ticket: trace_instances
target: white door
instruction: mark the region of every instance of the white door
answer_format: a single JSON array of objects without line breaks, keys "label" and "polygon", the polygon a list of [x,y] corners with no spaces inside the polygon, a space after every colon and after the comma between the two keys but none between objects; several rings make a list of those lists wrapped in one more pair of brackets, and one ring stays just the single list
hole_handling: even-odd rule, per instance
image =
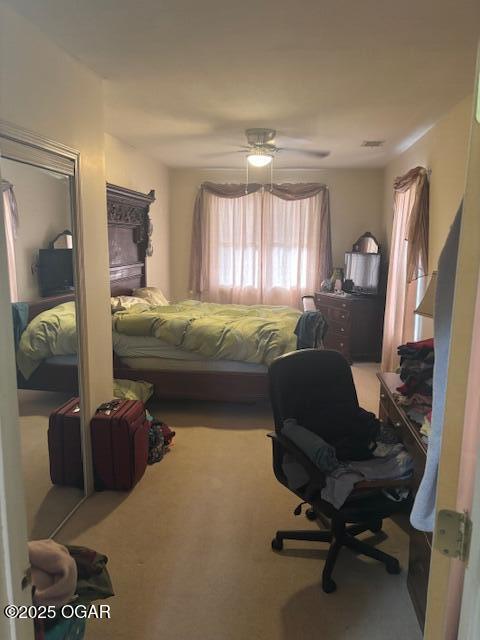
[{"label": "white door", "polygon": [[[452,325],[443,435],[437,489],[437,511],[446,509],[458,511],[473,511],[474,524],[471,557],[465,572],[465,563],[447,557],[434,548],[432,554],[426,616],[425,635],[426,640],[471,640],[480,638],[479,614],[480,566],[480,477],[477,478],[474,492],[475,473],[480,474],[480,467],[477,463],[480,434],[480,298],[477,294],[480,290],[480,115],[478,74],[480,70],[480,49],[477,61],[477,77],[467,169],[467,176],[456,275],[454,304],[452,311]],[[462,624],[459,632],[459,619],[463,591]],[[434,531],[434,547],[438,531]]]},{"label": "white door", "polygon": [[[470,554],[465,572],[459,634],[459,640],[477,640],[480,636],[480,448],[477,441],[476,453],[476,474],[473,489],[471,516],[473,525]],[[478,371],[480,367],[480,285],[477,291],[477,307],[475,319],[475,333],[472,351],[477,371],[476,380],[471,380],[472,388],[472,403],[469,412],[473,428],[480,430],[480,399],[478,391],[480,387],[480,375]],[[477,182],[480,182],[480,79],[477,75],[477,96],[475,114],[475,134],[476,152],[475,157]],[[477,202],[479,198],[479,188],[476,192]],[[480,63],[477,69],[480,74]],[[473,390],[474,383],[477,389]]]},{"label": "white door", "polygon": [[5,640],[25,640],[33,638],[33,622],[26,620],[9,619],[4,613],[7,605],[31,604],[29,584],[22,590],[22,580],[29,566],[27,544],[25,505],[20,450],[20,440],[13,333],[4,220],[3,200],[0,196],[0,385],[0,639]]}]

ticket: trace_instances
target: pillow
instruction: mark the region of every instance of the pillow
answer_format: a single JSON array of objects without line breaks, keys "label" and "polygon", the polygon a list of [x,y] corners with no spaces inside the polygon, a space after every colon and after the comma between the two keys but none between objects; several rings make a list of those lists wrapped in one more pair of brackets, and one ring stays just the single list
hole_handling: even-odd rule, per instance
[{"label": "pillow", "polygon": [[153,384],[143,381],[134,381],[130,380],[114,379],[113,382],[113,394],[115,398],[138,400],[146,403],[153,393]]},{"label": "pillow", "polygon": [[123,310],[128,309],[136,304],[140,304],[144,305],[149,304],[145,299],[139,297],[129,296],[116,296],[111,298],[111,309],[112,313]]},{"label": "pillow", "polygon": [[168,306],[169,302],[164,295],[160,289],[156,287],[143,287],[145,288],[140,288],[133,291],[133,295],[143,299],[152,305],[157,306]]}]

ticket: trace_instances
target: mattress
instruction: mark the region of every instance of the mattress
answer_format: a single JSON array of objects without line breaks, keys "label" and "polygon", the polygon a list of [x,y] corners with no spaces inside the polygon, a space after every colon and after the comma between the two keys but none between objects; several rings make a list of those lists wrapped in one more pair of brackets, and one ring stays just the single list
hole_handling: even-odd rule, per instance
[{"label": "mattress", "polygon": [[156,357],[121,357],[121,362],[127,366],[136,370],[181,371],[197,371],[247,373],[266,374],[268,370],[267,365],[227,360],[208,360],[204,359],[192,360],[160,357]]},{"label": "mattress", "polygon": [[[120,357],[121,363],[131,368],[138,370],[212,371],[217,372],[254,373],[266,374],[268,369],[265,365],[228,360],[218,360],[206,359],[197,354],[181,350],[153,337],[129,336],[114,334],[115,353]],[[77,355],[60,355],[47,358],[46,362],[52,365],[78,365]]]}]

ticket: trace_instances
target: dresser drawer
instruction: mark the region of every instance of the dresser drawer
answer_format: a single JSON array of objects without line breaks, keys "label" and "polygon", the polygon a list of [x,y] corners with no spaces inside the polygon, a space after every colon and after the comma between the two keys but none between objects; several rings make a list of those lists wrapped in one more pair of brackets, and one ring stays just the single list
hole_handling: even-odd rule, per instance
[{"label": "dresser drawer", "polygon": [[350,330],[350,326],[348,322],[340,322],[328,320],[328,328],[327,332],[333,333],[342,336],[349,336]]},{"label": "dresser drawer", "polygon": [[323,315],[327,320],[327,322],[330,318],[330,313],[331,309],[328,307],[322,304],[317,304],[316,306],[316,310],[323,314]]},{"label": "dresser drawer", "polygon": [[328,330],[324,343],[326,349],[335,350],[341,352],[349,360],[349,347],[348,340],[340,335],[333,333]]},{"label": "dresser drawer", "polygon": [[344,322],[348,322],[350,319],[350,312],[348,308],[331,307],[329,311],[329,317],[332,321],[336,321],[341,323]]},{"label": "dresser drawer", "polygon": [[325,307],[326,306],[330,308],[332,307],[340,309],[349,309],[349,302],[342,296],[328,295],[316,294],[315,296],[315,303],[318,309],[321,306]]}]

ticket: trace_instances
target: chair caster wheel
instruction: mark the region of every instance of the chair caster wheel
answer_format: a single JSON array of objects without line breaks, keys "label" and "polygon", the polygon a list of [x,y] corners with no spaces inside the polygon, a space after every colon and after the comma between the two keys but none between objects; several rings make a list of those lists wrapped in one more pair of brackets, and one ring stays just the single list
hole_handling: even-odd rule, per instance
[{"label": "chair caster wheel", "polygon": [[283,549],[283,540],[277,538],[273,538],[271,542],[271,547],[273,550],[280,551]]},{"label": "chair caster wheel", "polygon": [[305,514],[308,520],[311,521],[316,521],[317,519],[317,515],[314,509],[312,508],[310,508],[306,510]]},{"label": "chair caster wheel", "polygon": [[393,559],[393,560],[387,562],[385,566],[386,568],[387,573],[392,574],[399,574],[401,570],[400,565],[397,559]]},{"label": "chair caster wheel", "polygon": [[377,521],[379,522],[375,522],[369,529],[373,534],[380,532],[382,529],[382,521]]},{"label": "chair caster wheel", "polygon": [[322,590],[326,593],[332,593],[336,590],[337,586],[335,582],[330,578],[328,579],[323,579],[322,582]]}]

